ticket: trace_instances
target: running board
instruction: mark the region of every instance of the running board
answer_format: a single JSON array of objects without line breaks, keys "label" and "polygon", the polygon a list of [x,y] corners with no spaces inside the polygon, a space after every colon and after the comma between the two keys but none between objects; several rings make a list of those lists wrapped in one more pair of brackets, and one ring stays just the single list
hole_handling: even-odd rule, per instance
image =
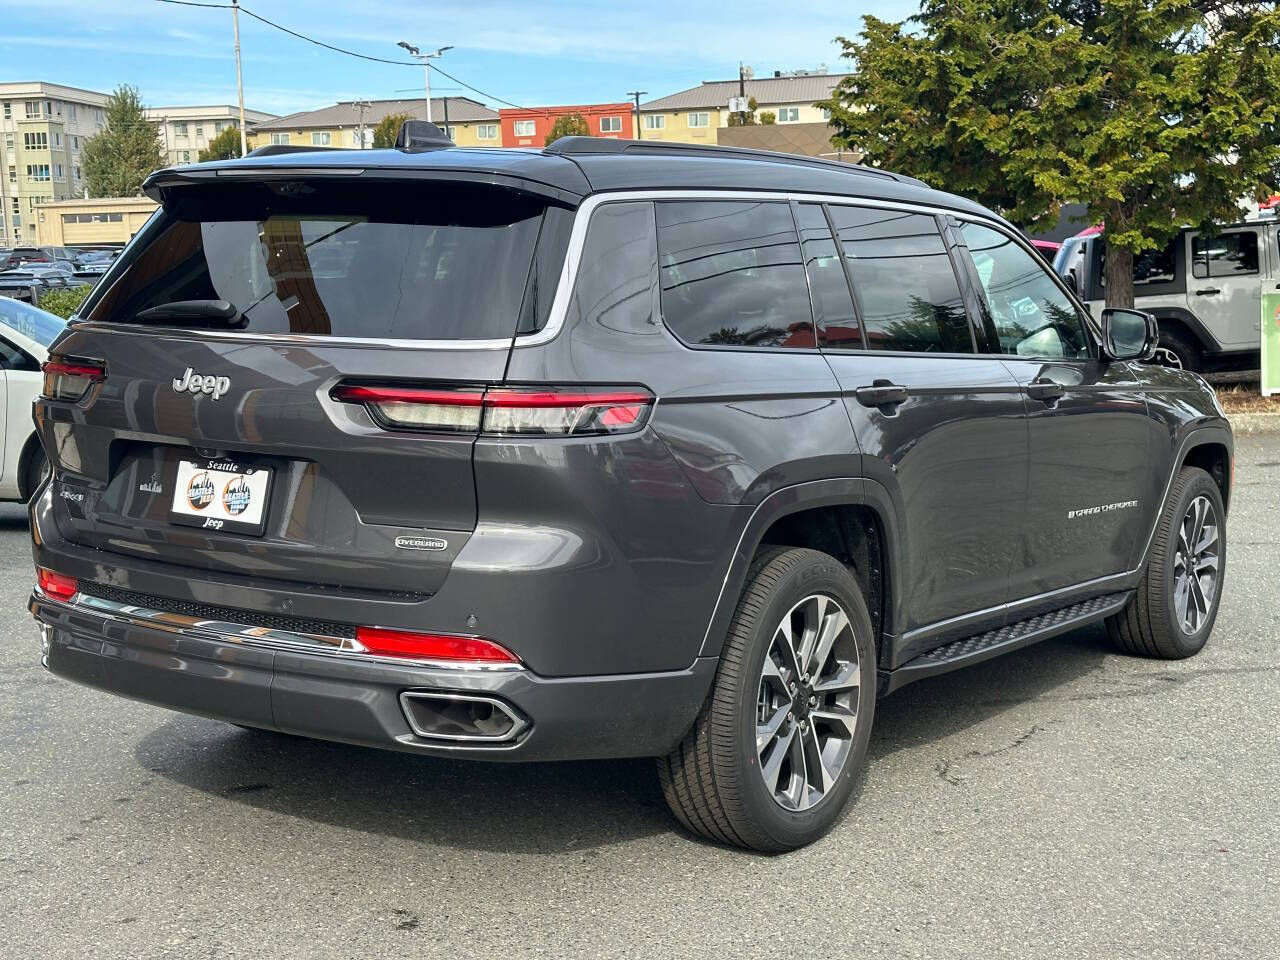
[{"label": "running board", "polygon": [[1132,590],[1101,596],[945,644],[911,660],[894,670],[880,672],[880,694],[886,695],[913,681],[948,672],[1004,654],[1094,622],[1121,610],[1132,595]]}]

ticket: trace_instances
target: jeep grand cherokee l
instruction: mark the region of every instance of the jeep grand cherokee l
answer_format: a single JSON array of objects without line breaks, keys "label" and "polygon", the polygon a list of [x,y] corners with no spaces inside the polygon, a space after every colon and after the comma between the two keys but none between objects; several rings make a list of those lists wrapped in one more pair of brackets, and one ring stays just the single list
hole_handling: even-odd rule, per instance
[{"label": "jeep grand cherokee l", "polygon": [[1207,642],[1221,595],[1233,438],[1211,390],[1193,374],[1144,365],[1158,334],[1148,315],[1107,310],[1098,326],[1015,230],[981,206],[883,171],[780,155],[569,137],[541,151],[457,149],[433,136],[396,150],[282,151],[158,171],[145,184],[161,208],[102,280],[51,354],[35,416],[54,473],[31,507],[44,664],[57,675],[140,700],[256,728],[430,755],[513,761],[655,755],[666,799],[687,829],[729,844],[776,852],[814,840],[840,815],[864,761],[878,694],[1100,620],[1132,654],[1186,658]]}]

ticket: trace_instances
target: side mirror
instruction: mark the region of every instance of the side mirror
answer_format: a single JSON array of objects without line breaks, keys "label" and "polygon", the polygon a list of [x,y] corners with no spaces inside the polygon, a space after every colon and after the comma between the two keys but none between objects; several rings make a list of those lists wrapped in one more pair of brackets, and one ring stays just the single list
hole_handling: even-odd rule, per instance
[{"label": "side mirror", "polygon": [[1159,339],[1158,323],[1153,315],[1142,311],[1120,308],[1105,308],[1102,313],[1103,353],[1106,358],[1112,360],[1134,360],[1147,361],[1153,358]]}]

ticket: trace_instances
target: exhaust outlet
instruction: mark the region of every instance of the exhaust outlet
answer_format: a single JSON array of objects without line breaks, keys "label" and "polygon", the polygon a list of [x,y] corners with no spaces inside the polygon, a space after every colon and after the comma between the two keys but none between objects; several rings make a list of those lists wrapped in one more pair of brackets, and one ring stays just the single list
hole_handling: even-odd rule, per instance
[{"label": "exhaust outlet", "polygon": [[421,691],[404,691],[400,695],[402,710],[414,734],[421,738],[456,743],[502,743],[514,740],[529,727],[530,723],[517,709],[499,699],[487,695],[444,693]]}]

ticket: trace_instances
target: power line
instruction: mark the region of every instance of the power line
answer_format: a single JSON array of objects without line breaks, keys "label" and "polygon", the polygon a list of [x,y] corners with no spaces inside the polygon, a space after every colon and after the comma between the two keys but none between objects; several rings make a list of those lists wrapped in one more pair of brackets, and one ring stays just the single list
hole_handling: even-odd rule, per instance
[{"label": "power line", "polygon": [[[373,62],[394,65],[419,66],[418,61],[399,61],[368,55],[336,46],[302,34],[255,13],[241,4],[238,9],[243,13],[271,27],[294,37],[334,52]],[[436,66],[428,65],[428,67],[465,88],[485,98],[519,109],[520,105],[485,92],[448,73]],[[157,2],[186,6],[216,9],[231,9],[233,5],[225,3],[197,2],[197,0],[157,0]]]}]

